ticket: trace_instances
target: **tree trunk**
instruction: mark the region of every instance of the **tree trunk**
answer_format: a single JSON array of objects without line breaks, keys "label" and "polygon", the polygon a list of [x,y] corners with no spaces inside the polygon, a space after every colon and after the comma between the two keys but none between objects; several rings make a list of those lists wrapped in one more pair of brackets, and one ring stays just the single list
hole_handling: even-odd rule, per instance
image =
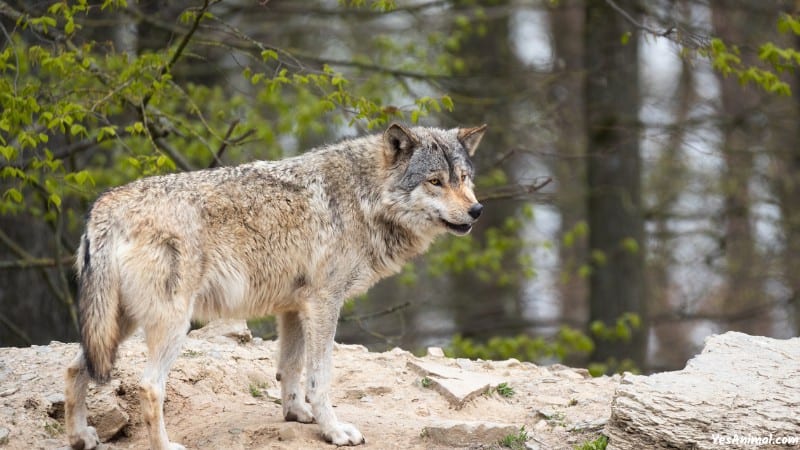
[{"label": "tree trunk", "polygon": [[[556,189],[556,203],[561,215],[559,238],[574,230],[577,225],[586,221],[586,160],[586,138],[583,114],[584,102],[583,40],[581,31],[584,25],[584,9],[582,3],[577,1],[566,1],[551,10],[549,15],[555,51],[555,71],[557,78],[550,87],[549,101],[553,103],[554,126],[557,134],[555,145],[556,160],[554,166]],[[577,233],[569,246],[562,242],[559,246],[559,261],[561,266],[562,280],[559,284],[559,289],[562,317],[569,322],[584,322],[588,319],[587,295],[588,291],[587,280],[580,275],[580,268],[587,259],[586,240]]]},{"label": "tree trunk", "polygon": [[[586,95],[586,120],[588,136],[588,158],[587,162],[589,242],[592,264],[590,279],[590,316],[593,321],[600,321],[609,326],[625,313],[637,313],[643,322],[641,327],[633,331],[631,338],[599,342],[592,357],[598,361],[631,359],[640,367],[644,365],[647,347],[647,309],[645,300],[643,221],[641,191],[638,117],[639,95],[637,36],[623,17],[604,2],[587,2],[585,41]],[[617,1],[620,7],[632,14],[639,8],[635,0]]]},{"label": "tree trunk", "polygon": [[[753,311],[746,320],[727,321],[724,328],[762,335],[771,333],[768,317],[769,309],[759,307],[763,302],[762,279],[751,214],[752,200],[750,189],[753,174],[754,152],[761,144],[761,130],[757,118],[764,95],[756,85],[741,86],[736,77],[719,75],[721,88],[722,126],[722,152],[724,163],[722,178],[722,194],[724,198],[722,222],[724,237],[721,244],[725,260],[724,270],[726,282],[722,310],[733,315],[746,311]],[[755,13],[758,9],[749,8],[753,2],[714,1],[712,5],[712,22],[716,34],[727,43],[752,42],[753,35],[760,27],[752,25],[762,19],[764,15]],[[754,58],[745,53],[742,60],[746,64],[754,64]]]}]

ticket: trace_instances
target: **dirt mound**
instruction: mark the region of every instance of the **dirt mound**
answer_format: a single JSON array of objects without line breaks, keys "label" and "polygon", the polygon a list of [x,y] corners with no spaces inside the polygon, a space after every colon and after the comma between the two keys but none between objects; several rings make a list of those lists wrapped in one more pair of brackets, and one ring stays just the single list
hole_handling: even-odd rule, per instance
[{"label": "dirt mound", "polygon": [[[525,427],[528,448],[556,449],[573,447],[577,444],[597,437],[610,415],[610,404],[620,377],[590,378],[585,370],[559,366],[541,367],[513,360],[493,362],[444,358],[435,349],[422,359],[400,349],[374,354],[361,346],[337,345],[334,352],[334,378],[332,397],[339,419],[355,424],[367,439],[366,449],[498,448],[501,440]],[[218,326],[192,333],[168,378],[165,418],[170,438],[192,449],[330,449],[321,436],[318,426],[283,422],[278,384],[275,380],[277,349],[275,341],[250,340],[247,332]],[[77,352],[77,344],[54,343],[26,348],[5,348],[0,351],[0,447],[15,449],[52,449],[66,446],[63,417],[64,368]],[[141,336],[135,336],[122,345],[111,383],[89,388],[90,421],[105,440],[105,449],[146,448],[146,433],[139,410],[138,383],[146,356]]]}]

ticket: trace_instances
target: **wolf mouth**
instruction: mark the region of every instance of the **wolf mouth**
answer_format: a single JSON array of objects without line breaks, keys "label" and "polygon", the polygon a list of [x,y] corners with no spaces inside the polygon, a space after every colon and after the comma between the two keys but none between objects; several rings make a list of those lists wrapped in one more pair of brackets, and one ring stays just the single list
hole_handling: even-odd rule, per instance
[{"label": "wolf mouth", "polygon": [[458,234],[466,234],[471,230],[472,226],[471,224],[455,224],[442,219],[442,221],[447,228],[452,231]]}]

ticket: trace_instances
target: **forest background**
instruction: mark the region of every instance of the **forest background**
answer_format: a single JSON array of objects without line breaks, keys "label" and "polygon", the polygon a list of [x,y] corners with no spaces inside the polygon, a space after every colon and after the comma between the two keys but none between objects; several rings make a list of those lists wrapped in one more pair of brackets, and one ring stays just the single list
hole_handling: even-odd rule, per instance
[{"label": "forest background", "polygon": [[[0,347],[77,340],[76,289],[72,262],[87,210],[101,191],[144,176],[286,157],[342,138],[381,132],[390,122],[446,127],[490,124],[476,157],[478,196],[487,209],[469,238],[441,238],[430,252],[343,309],[337,339],[379,350],[397,346],[415,350],[436,344],[459,356],[565,362],[589,367],[595,373],[632,369],[646,372],[681,368],[709,334],[732,330],[781,338],[800,334],[800,73],[799,1],[721,0],[415,0],[192,0],[0,1]],[[250,323],[261,336],[274,337],[273,321],[268,318]]]}]

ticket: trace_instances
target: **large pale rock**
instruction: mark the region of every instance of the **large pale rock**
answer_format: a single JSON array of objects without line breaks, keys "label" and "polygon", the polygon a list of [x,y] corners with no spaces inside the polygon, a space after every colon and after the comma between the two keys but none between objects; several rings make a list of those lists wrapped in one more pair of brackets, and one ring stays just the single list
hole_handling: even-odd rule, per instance
[{"label": "large pale rock", "polygon": [[605,433],[610,437],[609,449],[647,448],[652,449],[692,448],[696,449],[745,448],[747,439],[761,439],[759,449],[786,449],[777,440],[786,437],[800,437],[800,338],[781,340],[730,332],[708,338],[703,352],[688,362],[686,368],[680,371],[661,373],[648,376],[625,375],[616,391],[612,404],[612,414]]},{"label": "large pale rock", "polygon": [[112,438],[124,428],[129,422],[130,418],[128,413],[123,409],[114,393],[101,391],[88,400],[88,404],[90,412],[88,420],[90,424],[95,427],[101,441],[105,442]]},{"label": "large pale rock", "polygon": [[433,443],[439,445],[462,447],[472,447],[490,445],[497,445],[505,436],[518,434],[521,427],[517,425],[490,422],[474,421],[461,421],[447,420],[434,423],[423,428],[422,435],[426,437]]},{"label": "large pale rock", "polygon": [[430,381],[430,386],[446,398],[454,408],[459,409],[471,400],[505,381],[501,378],[491,375],[422,360],[410,360],[407,365]]}]

